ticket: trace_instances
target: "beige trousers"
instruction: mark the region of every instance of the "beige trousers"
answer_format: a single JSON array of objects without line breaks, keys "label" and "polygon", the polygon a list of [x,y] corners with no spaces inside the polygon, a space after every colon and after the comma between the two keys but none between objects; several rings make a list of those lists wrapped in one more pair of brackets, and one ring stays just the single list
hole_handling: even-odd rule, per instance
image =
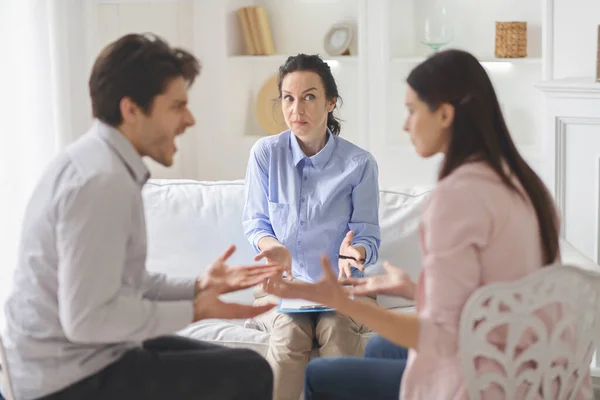
[{"label": "beige trousers", "polygon": [[[362,357],[364,353],[364,347],[361,334],[368,332],[368,328],[358,324],[352,319],[334,312],[306,313],[291,314],[279,313],[274,309],[254,319],[260,330],[270,333],[270,341],[266,359],[274,372],[274,389],[273,400],[298,400],[302,394],[305,369],[309,361],[314,344],[318,345],[320,357],[335,356],[357,356]],[[277,303],[280,299],[271,295],[267,295],[259,288],[254,289],[255,304],[260,305],[270,303]],[[360,300],[376,303],[376,299],[365,297]]]}]

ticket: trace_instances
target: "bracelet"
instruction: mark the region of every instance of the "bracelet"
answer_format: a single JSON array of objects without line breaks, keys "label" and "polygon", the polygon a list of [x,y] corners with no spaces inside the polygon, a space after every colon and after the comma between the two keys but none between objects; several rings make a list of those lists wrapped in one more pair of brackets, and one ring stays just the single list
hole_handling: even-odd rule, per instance
[{"label": "bracelet", "polygon": [[343,254],[338,254],[338,258],[341,259],[348,259],[353,260],[357,262],[363,263],[367,260],[363,258],[361,259],[357,259],[351,256],[341,255]]}]

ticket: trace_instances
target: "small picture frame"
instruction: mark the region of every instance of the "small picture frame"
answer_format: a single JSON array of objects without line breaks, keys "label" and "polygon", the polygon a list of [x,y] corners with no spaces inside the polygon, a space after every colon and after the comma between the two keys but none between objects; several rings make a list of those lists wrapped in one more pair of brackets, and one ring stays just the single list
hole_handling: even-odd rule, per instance
[{"label": "small picture frame", "polygon": [[324,47],[327,54],[331,56],[339,56],[350,55],[350,49],[354,36],[354,27],[348,23],[339,23],[334,25],[333,25],[327,33],[324,39]]}]

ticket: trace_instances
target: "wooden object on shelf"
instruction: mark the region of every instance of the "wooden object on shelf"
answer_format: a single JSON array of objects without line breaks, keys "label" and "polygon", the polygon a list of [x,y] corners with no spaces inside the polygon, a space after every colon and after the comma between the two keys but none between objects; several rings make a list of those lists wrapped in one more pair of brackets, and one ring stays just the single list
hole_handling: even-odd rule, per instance
[{"label": "wooden object on shelf", "polygon": [[596,82],[600,82],[600,25],[598,25],[598,29],[597,48],[597,57],[596,76]]},{"label": "wooden object on shelf", "polygon": [[281,108],[275,100],[279,97],[279,93],[277,85],[278,79],[278,73],[273,75],[264,82],[257,96],[256,103],[256,115],[259,123],[266,133],[270,135],[277,134],[287,129]]},{"label": "wooden object on shelf", "polygon": [[268,15],[266,8],[261,6],[257,6],[259,7],[254,7],[259,34],[259,38],[261,45],[262,55],[271,55],[275,53],[272,34],[269,22]]},{"label": "wooden object on shelf", "polygon": [[512,22],[496,22],[495,55],[497,58],[516,58],[527,57],[527,22]]},{"label": "wooden object on shelf", "polygon": [[260,55],[265,54],[263,49],[262,44],[260,37],[260,33],[256,9],[256,6],[250,6],[246,8],[249,16],[251,32],[252,34],[253,40],[256,50],[255,54]]},{"label": "wooden object on shelf", "polygon": [[252,55],[257,54],[257,51],[251,29],[251,25],[250,18],[247,7],[242,7],[237,10],[238,19],[240,23],[242,30],[243,35],[247,54]]},{"label": "wooden object on shelf", "polygon": [[272,34],[269,22],[267,10],[261,6],[249,6],[240,8],[237,11],[238,17],[242,30],[246,47],[247,54],[252,55],[271,55],[275,53]]}]

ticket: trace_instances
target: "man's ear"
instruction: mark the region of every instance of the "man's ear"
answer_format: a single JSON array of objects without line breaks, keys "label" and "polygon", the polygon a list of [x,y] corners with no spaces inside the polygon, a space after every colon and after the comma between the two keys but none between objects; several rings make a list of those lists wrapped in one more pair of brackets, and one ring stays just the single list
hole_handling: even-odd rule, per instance
[{"label": "man's ear", "polygon": [[124,122],[132,123],[136,121],[138,117],[140,110],[137,104],[129,97],[123,97],[119,104],[121,114]]}]

